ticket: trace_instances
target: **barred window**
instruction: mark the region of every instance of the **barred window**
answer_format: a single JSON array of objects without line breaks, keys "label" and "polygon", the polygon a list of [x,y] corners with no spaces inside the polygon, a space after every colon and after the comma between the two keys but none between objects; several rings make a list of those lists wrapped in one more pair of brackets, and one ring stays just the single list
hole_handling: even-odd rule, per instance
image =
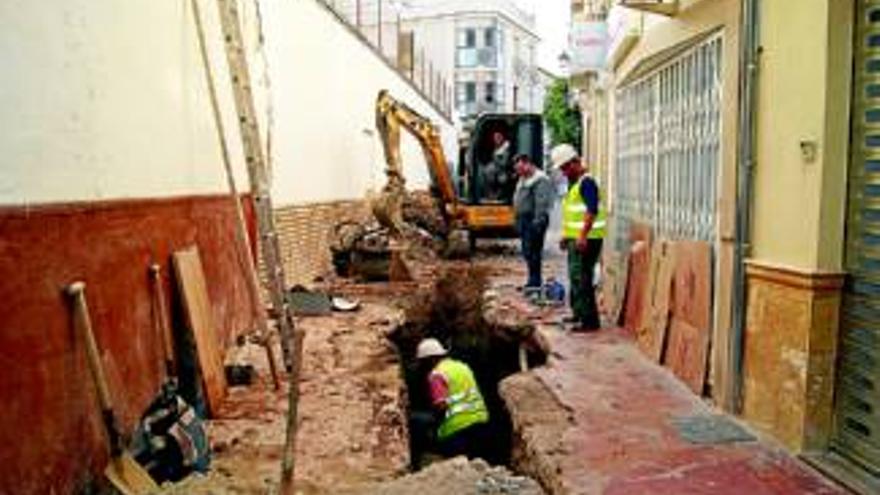
[{"label": "barred window", "polygon": [[639,221],[651,224],[656,235],[663,238],[714,241],[716,233],[717,184],[720,155],[721,57],[723,49],[719,35],[697,45],[656,70],[619,90],[616,95],[616,160],[614,169],[615,203],[618,249],[628,242],[628,229],[632,221]]}]

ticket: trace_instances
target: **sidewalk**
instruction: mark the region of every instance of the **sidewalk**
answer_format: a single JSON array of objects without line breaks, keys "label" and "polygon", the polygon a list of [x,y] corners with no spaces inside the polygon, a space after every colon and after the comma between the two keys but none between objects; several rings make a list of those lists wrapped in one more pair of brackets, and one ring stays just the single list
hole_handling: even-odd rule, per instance
[{"label": "sidewalk", "polygon": [[[558,493],[615,495],[710,494],[843,494],[848,492],[833,485],[819,474],[783,451],[757,440],[748,432],[740,430],[753,440],[728,441],[723,438],[713,438],[713,428],[694,431],[693,423],[717,413],[694,395],[668,371],[646,360],[622,330],[604,330],[596,334],[569,334],[552,327],[544,327],[551,342],[552,356],[547,366],[508,379],[502,386],[507,403],[526,405],[511,411],[513,422],[525,449],[526,470]],[[702,433],[705,438],[697,438],[695,443],[684,438],[682,434]],[[540,407],[528,406],[541,397],[545,400]],[[723,415],[720,422],[737,429]]]}]

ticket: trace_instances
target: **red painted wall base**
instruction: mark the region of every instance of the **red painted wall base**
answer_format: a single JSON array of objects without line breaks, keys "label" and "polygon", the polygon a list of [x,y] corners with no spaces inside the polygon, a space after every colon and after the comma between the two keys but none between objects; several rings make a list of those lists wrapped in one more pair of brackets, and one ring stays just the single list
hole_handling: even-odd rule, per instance
[{"label": "red painted wall base", "polygon": [[168,309],[175,294],[171,280],[169,253],[195,243],[200,249],[219,341],[226,345],[238,333],[253,326],[245,272],[236,252],[234,208],[228,196],[188,197],[54,205],[35,208],[0,208],[0,373],[0,493],[31,494],[76,492],[93,477],[99,476],[107,457],[107,446],[96,395],[79,335],[73,329],[69,305],[61,290],[73,280],[84,280],[92,321],[120,423],[129,430],[157,390],[165,374],[161,364],[161,345],[155,329],[147,267],[152,261],[161,264],[165,278]]}]

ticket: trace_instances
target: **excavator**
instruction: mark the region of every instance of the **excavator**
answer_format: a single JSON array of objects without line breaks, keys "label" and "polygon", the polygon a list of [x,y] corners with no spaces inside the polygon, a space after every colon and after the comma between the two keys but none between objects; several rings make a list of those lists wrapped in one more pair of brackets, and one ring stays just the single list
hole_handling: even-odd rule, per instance
[{"label": "excavator", "polygon": [[460,251],[463,244],[468,252],[472,252],[477,238],[508,238],[516,236],[514,220],[513,196],[517,180],[511,159],[519,153],[527,153],[538,167],[543,168],[543,130],[541,116],[536,114],[481,114],[471,127],[471,132],[462,140],[457,164],[450,166],[443,149],[437,126],[404,103],[393,98],[385,89],[378,94],[376,105],[376,125],[384,150],[387,181],[381,192],[371,203],[373,214],[381,225],[388,229],[392,247],[391,271],[399,265],[398,253],[405,248],[405,239],[408,227],[404,220],[403,209],[406,191],[400,153],[401,129],[406,130],[418,141],[424,154],[431,180],[431,190],[446,226],[447,251]]}]

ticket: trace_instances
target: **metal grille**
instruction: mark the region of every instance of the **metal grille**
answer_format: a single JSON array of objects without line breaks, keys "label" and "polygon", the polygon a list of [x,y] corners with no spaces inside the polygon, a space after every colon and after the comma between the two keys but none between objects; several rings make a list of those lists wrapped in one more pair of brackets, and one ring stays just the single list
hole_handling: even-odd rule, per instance
[{"label": "metal grille", "polygon": [[715,36],[697,45],[643,78],[617,91],[616,121],[615,216],[618,249],[626,249],[628,226],[634,221],[641,221],[653,226],[656,235],[669,239],[715,240],[717,181],[720,157],[720,122],[721,88],[720,78],[722,47],[720,36]]},{"label": "metal grille", "polygon": [[847,270],[850,274],[845,293],[836,397],[835,432],[833,447],[846,457],[857,462],[876,475],[880,474],[880,0],[859,1],[853,110],[852,154],[849,177],[849,211],[847,227]]}]

